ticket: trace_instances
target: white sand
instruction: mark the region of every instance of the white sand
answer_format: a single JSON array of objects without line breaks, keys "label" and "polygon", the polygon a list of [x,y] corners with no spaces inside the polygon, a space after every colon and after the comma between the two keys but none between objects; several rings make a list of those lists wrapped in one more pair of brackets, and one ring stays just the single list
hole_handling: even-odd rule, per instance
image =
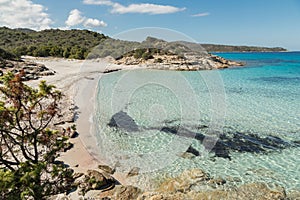
[{"label": "white sand", "polygon": [[[71,60],[54,58],[36,58],[27,56],[23,58],[26,60],[44,64],[48,68],[56,72],[55,76],[46,76],[41,79],[28,82],[28,85],[35,86],[42,80],[46,80],[48,84],[53,84],[72,100],[78,108],[76,111],[79,114],[76,117],[76,124],[79,137],[69,140],[74,144],[74,148],[61,155],[60,159],[70,166],[77,172],[84,172],[89,169],[97,169],[98,164],[106,164],[104,159],[101,159],[101,154],[94,155],[97,151],[96,144],[96,140],[93,136],[91,116],[93,116],[94,108],[94,101],[95,93],[99,79],[103,74],[104,71],[108,69],[128,69],[130,66],[110,65],[106,60],[90,61]],[[121,183],[126,185],[125,174],[115,173],[114,177]]]}]

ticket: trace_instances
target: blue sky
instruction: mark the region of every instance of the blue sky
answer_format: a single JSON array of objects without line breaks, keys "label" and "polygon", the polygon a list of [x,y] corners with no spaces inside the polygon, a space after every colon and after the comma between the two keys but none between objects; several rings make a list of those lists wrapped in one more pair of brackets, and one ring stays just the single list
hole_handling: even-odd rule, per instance
[{"label": "blue sky", "polygon": [[38,30],[49,28],[59,28],[70,29],[74,28],[94,30],[112,36],[124,31],[137,28],[148,27],[158,27],[170,29],[181,32],[201,43],[229,44],[238,45],[273,46],[282,46],[291,50],[300,50],[300,0],[232,0],[130,0],[28,0],[0,0],[0,26],[17,27],[26,27]]}]

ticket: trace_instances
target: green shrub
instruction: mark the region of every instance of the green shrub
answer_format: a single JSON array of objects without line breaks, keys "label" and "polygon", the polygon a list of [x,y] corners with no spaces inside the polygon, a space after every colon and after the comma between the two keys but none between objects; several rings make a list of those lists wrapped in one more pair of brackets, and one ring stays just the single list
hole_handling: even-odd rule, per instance
[{"label": "green shrub", "polygon": [[152,56],[151,52],[146,52],[142,54],[142,57],[144,60],[153,59],[153,54]]},{"label": "green shrub", "polygon": [[163,59],[159,58],[158,58],[154,61],[157,63],[163,63]]},{"label": "green shrub", "polygon": [[27,199],[32,196],[35,199],[41,199],[48,195],[65,192],[71,189],[73,180],[72,175],[73,172],[61,163],[55,161],[59,154],[68,145],[67,140],[69,138],[63,136],[59,131],[49,129],[48,127],[52,120],[59,113],[58,104],[62,97],[61,92],[56,90],[54,86],[48,85],[43,81],[40,84],[38,89],[34,89],[26,85],[21,81],[24,75],[24,71],[17,75],[10,73],[0,78],[4,85],[0,87],[0,199]]}]

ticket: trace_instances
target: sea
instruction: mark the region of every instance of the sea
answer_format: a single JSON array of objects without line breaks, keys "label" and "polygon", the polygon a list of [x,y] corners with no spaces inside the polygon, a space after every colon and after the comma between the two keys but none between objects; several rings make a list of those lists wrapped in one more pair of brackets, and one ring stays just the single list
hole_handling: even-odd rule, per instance
[{"label": "sea", "polygon": [[185,170],[199,168],[210,174],[211,177],[222,178],[226,180],[228,185],[237,186],[247,183],[262,182],[272,187],[282,186],[289,190],[300,190],[300,52],[265,52],[261,53],[215,53],[219,56],[232,60],[247,63],[242,67],[234,67],[220,70],[200,71],[169,71],[140,69],[120,71],[103,75],[99,80],[96,99],[94,122],[95,138],[97,139],[98,149],[109,164],[116,167],[118,171],[126,173],[135,168],[139,170],[139,176],[135,181],[145,187],[149,187],[170,177],[176,177]]}]

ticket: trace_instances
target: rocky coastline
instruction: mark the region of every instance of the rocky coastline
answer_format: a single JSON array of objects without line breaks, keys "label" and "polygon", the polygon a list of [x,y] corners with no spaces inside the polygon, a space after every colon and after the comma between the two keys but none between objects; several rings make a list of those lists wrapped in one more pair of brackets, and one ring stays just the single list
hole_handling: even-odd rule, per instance
[{"label": "rocky coastline", "polygon": [[223,69],[236,66],[244,66],[245,63],[228,60],[216,55],[208,54],[204,56],[195,54],[185,54],[184,56],[172,55],[155,55],[150,59],[136,58],[133,56],[126,56],[119,59],[115,61],[115,64],[120,65],[138,65],[145,68],[150,69],[168,70],[183,71],[193,71],[204,70]]},{"label": "rocky coastline", "polygon": [[25,74],[22,78],[24,81],[35,80],[45,76],[51,76],[55,75],[55,71],[51,70],[48,68],[43,64],[39,64],[34,62],[19,60],[5,60],[7,59],[0,58],[0,76],[4,76],[2,75],[9,72],[11,72],[14,74],[21,73],[19,72],[24,71]]},{"label": "rocky coastline", "polygon": [[[51,200],[88,199],[99,199],[126,200],[137,199],[141,200],[186,199],[239,199],[243,200],[252,199],[276,200],[283,199],[292,200],[297,199],[300,195],[300,191],[291,191],[287,192],[284,188],[277,186],[271,187],[263,183],[258,183],[242,184],[239,186],[235,186],[231,183],[240,182],[240,180],[234,177],[228,177],[224,178],[218,177],[213,177],[199,168],[187,170],[176,177],[171,177],[161,181],[153,190],[146,190],[121,182],[117,175],[117,168],[97,162],[96,167],[82,167],[81,161],[67,154],[72,150],[76,151],[86,151],[80,147],[78,141],[73,143],[84,133],[71,131],[65,128],[76,122],[76,115],[79,114],[74,103],[72,102],[72,98],[66,90],[66,100],[61,106],[62,112],[52,125],[57,127],[70,136],[70,141],[72,145],[66,149],[65,155],[79,164],[71,164],[63,159],[61,160],[75,172],[73,175],[74,180],[74,189],[67,194],[60,194],[45,198]],[[1,68],[2,72],[11,71],[17,73],[21,70],[27,71],[25,79],[28,84],[35,83],[37,78],[49,79],[50,83],[57,84],[59,89],[71,90],[69,85],[77,81],[78,73],[70,74],[70,69],[77,70],[82,66],[78,61],[64,61],[64,65],[69,67],[61,71],[62,61],[49,61],[50,65],[44,64],[40,61],[35,62],[29,59],[25,59],[25,61],[8,61],[10,60],[1,61]],[[236,63],[232,63],[219,57],[210,56],[207,59],[217,62],[231,66],[231,64],[236,66]],[[139,169],[133,169],[124,176],[128,178],[137,177],[139,174]],[[90,81],[87,76],[90,72],[80,75],[88,81]],[[85,157],[78,157],[84,161]],[[171,58],[169,62],[173,62]],[[215,67],[210,68],[215,70]],[[90,128],[86,127],[87,131]]]},{"label": "rocky coastline", "polygon": [[[128,65],[139,66],[150,69],[170,70],[185,71],[209,70],[216,69],[222,69],[237,66],[243,66],[246,64],[242,62],[233,61],[225,59],[207,52],[201,45],[196,43],[182,42],[169,42],[155,38],[149,37],[144,41],[138,44],[132,43],[124,43],[123,46],[125,46],[126,51],[118,52],[119,56],[118,57],[116,53],[112,53],[113,57],[115,58],[114,63],[118,65]],[[111,43],[116,43],[116,41],[112,40]]]},{"label": "rocky coastline", "polygon": [[76,180],[75,181],[76,191],[70,194],[60,194],[46,198],[49,200],[89,199],[98,200],[104,199],[119,200],[130,200],[134,199],[143,200],[165,200],[172,199],[179,200],[183,199],[216,200],[222,199],[227,200],[235,199],[236,200],[289,200],[297,199],[300,195],[299,191],[294,191],[287,193],[284,188],[278,186],[270,187],[263,183],[254,183],[244,184],[240,186],[233,186],[229,183],[239,181],[239,180],[227,178],[227,179],[211,177],[209,174],[197,168],[184,171],[178,176],[174,178],[168,178],[159,185],[153,190],[147,191],[131,185],[121,185],[113,176],[114,170],[108,166],[100,165],[97,170],[89,170],[85,173],[76,173],[74,176]]}]

